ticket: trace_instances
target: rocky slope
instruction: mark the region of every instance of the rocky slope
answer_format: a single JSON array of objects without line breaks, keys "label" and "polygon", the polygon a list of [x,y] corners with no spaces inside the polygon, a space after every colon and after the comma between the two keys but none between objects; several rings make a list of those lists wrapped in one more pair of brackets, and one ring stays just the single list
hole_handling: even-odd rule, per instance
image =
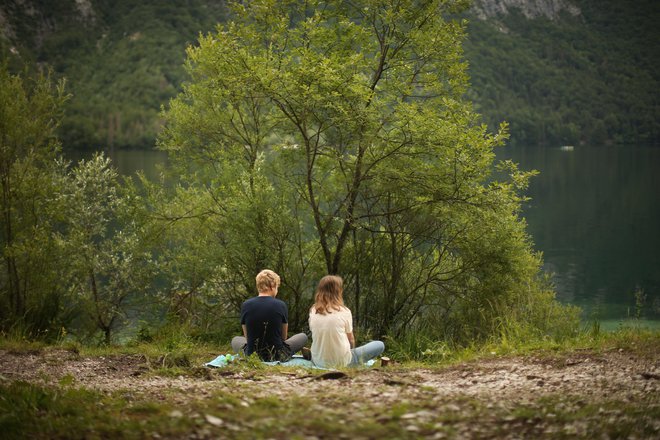
[{"label": "rocky slope", "polygon": [[580,8],[569,0],[474,0],[471,11],[478,19],[485,20],[507,14],[513,9],[520,11],[527,19],[535,19],[540,17],[544,17],[553,20],[558,19],[561,13],[565,12],[573,16],[580,16]]}]

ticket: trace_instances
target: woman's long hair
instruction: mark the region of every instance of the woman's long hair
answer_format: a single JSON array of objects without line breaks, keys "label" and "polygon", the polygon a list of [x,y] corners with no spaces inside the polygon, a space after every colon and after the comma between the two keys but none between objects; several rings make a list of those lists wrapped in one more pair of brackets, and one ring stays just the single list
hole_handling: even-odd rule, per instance
[{"label": "woman's long hair", "polygon": [[315,296],[315,302],[311,310],[319,314],[323,315],[331,313],[334,311],[339,311],[345,308],[343,300],[343,281],[341,277],[333,275],[327,275],[321,279],[317,288]]}]

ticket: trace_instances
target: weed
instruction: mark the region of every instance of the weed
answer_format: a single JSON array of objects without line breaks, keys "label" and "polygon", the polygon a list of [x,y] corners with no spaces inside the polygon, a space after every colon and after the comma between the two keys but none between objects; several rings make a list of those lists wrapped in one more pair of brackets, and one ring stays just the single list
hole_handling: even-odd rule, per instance
[{"label": "weed", "polygon": [[4,438],[127,438],[147,438],[152,431],[173,435],[189,430],[188,420],[173,420],[168,414],[169,407],[156,401],[139,399],[133,401],[120,393],[106,395],[82,388],[49,388],[23,382],[16,382],[9,384],[0,383],[0,431]]},{"label": "weed", "polygon": [[386,341],[388,354],[393,358],[399,361],[428,361],[435,362],[447,359],[451,355],[451,350],[445,342],[434,340],[423,334],[410,332],[401,338],[397,339],[387,336]]},{"label": "weed", "polygon": [[67,374],[61,378],[58,382],[61,387],[67,387],[73,385],[75,381],[75,377],[71,374]]},{"label": "weed", "polygon": [[0,332],[0,349],[4,349],[12,353],[37,353],[44,349],[47,345],[45,342],[41,341],[31,340],[24,335],[19,333],[12,333]]},{"label": "weed", "polygon": [[635,303],[635,320],[639,320],[642,318],[645,307],[647,296],[642,288],[637,288],[634,293]]}]

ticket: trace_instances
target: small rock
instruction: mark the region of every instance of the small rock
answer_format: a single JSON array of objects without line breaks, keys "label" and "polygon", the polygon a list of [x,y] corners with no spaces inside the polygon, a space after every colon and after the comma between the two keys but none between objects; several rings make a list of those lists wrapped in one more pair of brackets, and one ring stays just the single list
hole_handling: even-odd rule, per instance
[{"label": "small rock", "polygon": [[175,418],[179,418],[183,417],[183,413],[179,410],[174,410],[169,413],[169,415],[170,417]]},{"label": "small rock", "polygon": [[423,410],[421,410],[416,412],[403,414],[400,418],[405,420],[409,419],[424,418],[430,418],[434,416],[434,414],[429,411]]},{"label": "small rock", "polygon": [[651,379],[658,380],[660,379],[660,375],[648,372],[643,372],[640,374],[643,379],[649,380]]},{"label": "small rock", "polygon": [[223,421],[223,420],[217,417],[207,414],[205,416],[206,421],[211,424],[215,426],[222,426],[224,422]]}]

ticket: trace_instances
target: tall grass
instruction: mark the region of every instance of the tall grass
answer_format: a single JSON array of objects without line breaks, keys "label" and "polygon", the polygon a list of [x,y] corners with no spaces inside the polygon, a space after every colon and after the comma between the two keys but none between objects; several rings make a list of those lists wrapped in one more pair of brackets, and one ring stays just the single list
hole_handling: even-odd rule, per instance
[{"label": "tall grass", "polygon": [[614,332],[601,332],[599,327],[589,324],[575,332],[559,337],[551,337],[533,332],[526,332],[524,328],[508,328],[497,336],[481,342],[476,342],[466,345],[451,344],[430,338],[422,333],[411,332],[400,338],[386,338],[386,355],[398,362],[407,363],[413,366],[423,364],[428,366],[453,364],[454,363],[498,356],[539,355],[545,353],[557,354],[577,350],[592,350],[596,352],[617,349],[634,351],[654,358],[660,350],[660,331],[636,326],[622,326]]}]

